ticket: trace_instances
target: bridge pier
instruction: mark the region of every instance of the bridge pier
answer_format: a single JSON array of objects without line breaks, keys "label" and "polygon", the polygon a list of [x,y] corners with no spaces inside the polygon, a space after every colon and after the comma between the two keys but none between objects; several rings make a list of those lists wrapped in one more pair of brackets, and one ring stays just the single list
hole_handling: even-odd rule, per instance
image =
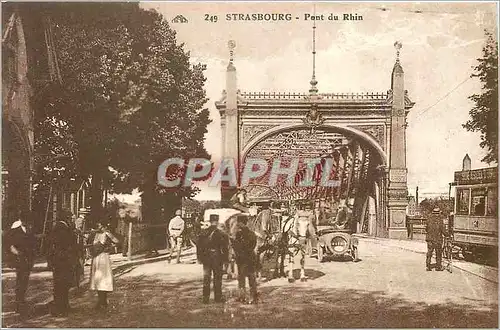
[{"label": "bridge pier", "polygon": [[399,61],[399,48],[398,50],[398,57],[393,69],[391,87],[393,99],[391,113],[391,130],[389,172],[388,170],[389,178],[387,193],[387,213],[389,228],[389,238],[402,239],[406,238],[406,208],[408,204],[407,179],[406,158],[406,114],[405,105],[404,72]]}]

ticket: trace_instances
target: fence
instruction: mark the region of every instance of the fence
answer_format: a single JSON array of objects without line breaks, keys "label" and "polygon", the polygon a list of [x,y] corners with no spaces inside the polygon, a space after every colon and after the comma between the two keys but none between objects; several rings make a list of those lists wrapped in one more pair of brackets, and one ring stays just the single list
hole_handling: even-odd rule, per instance
[{"label": "fence", "polygon": [[145,224],[134,222],[127,222],[123,221],[117,229],[118,234],[123,238],[122,253],[126,254],[130,257],[134,254],[147,251],[162,249],[167,247],[167,224]]}]

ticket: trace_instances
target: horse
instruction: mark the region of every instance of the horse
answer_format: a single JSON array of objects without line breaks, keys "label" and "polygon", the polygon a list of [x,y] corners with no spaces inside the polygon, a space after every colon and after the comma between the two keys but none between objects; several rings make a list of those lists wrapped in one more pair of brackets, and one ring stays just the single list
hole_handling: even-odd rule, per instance
[{"label": "horse", "polygon": [[[236,269],[234,257],[234,251],[232,247],[239,225],[237,219],[238,215],[245,214],[249,217],[247,225],[257,236],[257,243],[255,248],[255,252],[257,256],[257,278],[262,278],[262,268],[265,258],[269,256],[275,256],[273,278],[283,277],[287,276],[285,269],[285,260],[288,255],[289,259],[288,282],[294,282],[293,276],[294,258],[297,254],[301,253],[301,280],[305,280],[305,272],[304,268],[305,252],[302,245],[299,241],[299,237],[294,233],[295,223],[295,217],[289,216],[283,220],[273,215],[271,210],[267,209],[260,212],[255,215],[251,215],[238,209],[227,209],[227,215],[220,220],[220,228],[225,231],[229,238],[229,262],[225,265],[225,269],[228,279],[234,278],[236,273]],[[255,210],[249,213],[255,213]]]},{"label": "horse", "polygon": [[295,257],[300,254],[300,280],[304,281],[308,280],[305,274],[305,261],[307,241],[306,236],[308,234],[315,238],[315,232],[310,212],[306,212],[298,210],[294,216],[289,216],[282,225],[283,241],[282,246],[285,250],[284,252],[288,257],[288,282],[293,283],[295,280],[293,273],[295,262]]},{"label": "horse", "polygon": [[274,272],[271,278],[286,277],[285,266],[285,262],[287,255],[289,258],[289,265],[288,278],[291,283],[293,278],[294,257],[301,252],[301,280],[306,279],[304,267],[305,261],[305,251],[302,244],[299,240],[299,236],[293,233],[296,227],[296,220],[294,216],[290,215],[286,217],[282,216],[281,213],[273,214],[271,210],[264,210],[254,219],[250,223],[249,227],[255,232],[258,237],[258,242],[256,251],[259,263],[258,272],[259,278],[261,275],[263,262],[267,256],[274,256]]},{"label": "horse", "polygon": [[[247,227],[256,234],[257,240],[255,251],[257,258],[257,277],[261,279],[263,262],[268,255],[276,255],[275,264],[274,278],[280,276],[280,271],[285,276],[284,268],[285,252],[287,248],[288,235],[280,231],[281,227],[279,219],[276,218],[269,209],[263,210],[255,215],[249,215],[245,213],[241,212],[237,209],[233,209],[234,213],[223,221],[223,228],[230,238],[229,255],[229,263],[225,266],[228,278],[232,278],[235,273],[234,253],[231,242],[234,242],[238,228],[237,215],[244,214],[248,215]],[[281,264],[278,262],[281,255]],[[255,214],[255,210],[252,211]]]},{"label": "horse", "polygon": [[[255,215],[251,215],[238,209],[232,209],[234,213],[226,219],[222,221],[222,228],[229,237],[229,262],[225,267],[228,278],[232,278],[235,274],[235,268],[234,251],[232,247],[232,243],[236,238],[236,234],[240,225],[237,220],[237,216],[243,214],[249,217],[247,224],[248,228],[255,233],[257,240],[255,251],[257,258],[257,272],[259,278],[261,273],[263,253],[266,250],[263,247],[267,238],[267,233],[270,223],[270,219],[265,212],[260,212]],[[255,214],[256,210],[255,209],[249,214]]]}]

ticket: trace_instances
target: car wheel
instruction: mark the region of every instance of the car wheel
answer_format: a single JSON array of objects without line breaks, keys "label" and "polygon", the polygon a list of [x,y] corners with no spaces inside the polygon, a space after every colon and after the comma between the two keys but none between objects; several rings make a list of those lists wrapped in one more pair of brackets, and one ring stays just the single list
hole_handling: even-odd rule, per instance
[{"label": "car wheel", "polygon": [[474,261],[474,254],[472,250],[466,249],[462,249],[462,253],[464,260],[470,262]]}]

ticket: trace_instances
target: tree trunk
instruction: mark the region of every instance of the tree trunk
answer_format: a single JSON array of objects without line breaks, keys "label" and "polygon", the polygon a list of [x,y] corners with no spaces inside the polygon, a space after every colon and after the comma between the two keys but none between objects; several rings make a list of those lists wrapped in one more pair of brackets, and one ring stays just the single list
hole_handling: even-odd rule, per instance
[{"label": "tree trunk", "polygon": [[164,215],[168,221],[173,217],[175,216],[175,211],[182,208],[182,198],[176,194],[174,193],[168,193],[163,196],[163,203]]},{"label": "tree trunk", "polygon": [[164,247],[166,238],[166,234],[165,229],[157,225],[162,224],[161,209],[161,201],[160,197],[156,191],[154,186],[146,188],[141,196],[143,221],[148,225],[147,244],[150,251],[158,250],[160,248]]},{"label": "tree trunk", "polygon": [[102,189],[103,177],[103,170],[100,168],[98,168],[93,171],[92,176],[90,191],[90,205],[91,209],[90,214],[90,228],[95,228],[95,227],[99,221],[106,221],[108,220],[103,218],[104,216],[102,204],[103,188]]}]

